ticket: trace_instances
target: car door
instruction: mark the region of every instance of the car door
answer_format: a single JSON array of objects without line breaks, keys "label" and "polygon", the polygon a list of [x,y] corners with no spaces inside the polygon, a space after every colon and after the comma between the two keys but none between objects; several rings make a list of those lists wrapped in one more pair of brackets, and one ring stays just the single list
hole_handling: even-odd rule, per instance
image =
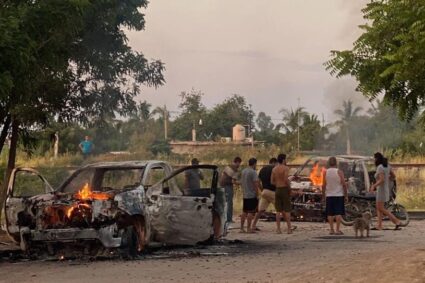
[{"label": "car door", "polygon": [[[160,182],[149,188],[147,194],[153,234],[155,241],[171,244],[192,245],[210,238],[213,233],[213,215],[214,197],[213,190],[216,189],[217,179],[217,175],[216,166],[208,165],[199,165],[186,167],[178,170]],[[189,183],[193,185],[195,182],[188,182],[187,178],[197,172],[203,173],[203,178],[197,187],[191,188],[187,187]]]},{"label": "car door", "polygon": [[8,184],[7,193],[5,204],[5,215],[7,232],[17,241],[19,241],[19,236],[20,228],[31,226],[35,223],[35,218],[32,214],[31,207],[38,195],[40,197],[53,191],[53,189],[44,177],[39,174],[36,170],[29,168],[17,168],[13,170]]}]

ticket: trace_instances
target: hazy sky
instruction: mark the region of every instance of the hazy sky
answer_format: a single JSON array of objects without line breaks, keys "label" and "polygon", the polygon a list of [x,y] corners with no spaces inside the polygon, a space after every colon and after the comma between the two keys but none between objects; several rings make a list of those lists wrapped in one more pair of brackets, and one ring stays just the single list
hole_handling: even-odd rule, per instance
[{"label": "hazy sky", "polygon": [[348,96],[353,96],[355,101],[362,103],[362,97],[354,92],[355,83],[349,80],[337,81],[324,70],[323,64],[329,57],[329,50],[351,48],[353,42],[360,33],[357,26],[363,22],[360,10],[365,0],[270,0],[264,1],[242,0],[152,0],[146,11],[146,30],[142,32],[128,32],[130,43],[135,49],[143,52],[147,58],[161,59],[166,65],[166,84],[158,89],[145,88],[140,99],[145,99],[156,106],[166,104],[169,109],[176,110],[180,100],[178,94],[182,91],[194,88],[205,92],[204,103],[208,106],[212,106],[232,94],[244,95],[256,112],[263,111],[275,118],[280,118],[278,111],[282,108],[297,107],[298,96],[302,105],[310,111],[318,114],[325,113],[325,119],[331,118],[332,110]]}]

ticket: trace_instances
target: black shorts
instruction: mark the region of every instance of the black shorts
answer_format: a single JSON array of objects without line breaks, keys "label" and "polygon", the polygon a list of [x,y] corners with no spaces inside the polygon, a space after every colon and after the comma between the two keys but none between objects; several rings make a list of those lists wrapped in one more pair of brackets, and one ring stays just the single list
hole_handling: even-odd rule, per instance
[{"label": "black shorts", "polygon": [[248,213],[255,213],[257,211],[258,203],[258,199],[256,198],[251,198],[249,199],[243,199],[243,212]]},{"label": "black shorts", "polygon": [[345,208],[344,197],[340,196],[331,197],[333,196],[329,197],[326,197],[326,212],[327,216],[344,215],[345,215]]}]

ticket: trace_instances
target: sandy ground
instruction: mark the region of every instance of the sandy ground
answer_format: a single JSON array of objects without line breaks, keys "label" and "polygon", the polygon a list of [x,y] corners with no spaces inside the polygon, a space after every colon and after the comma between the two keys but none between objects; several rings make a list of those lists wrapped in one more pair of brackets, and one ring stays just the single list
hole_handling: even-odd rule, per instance
[{"label": "sandy ground", "polygon": [[0,282],[160,282],[425,282],[425,221],[412,221],[409,226],[400,231],[372,231],[371,237],[366,239],[355,239],[351,227],[344,227],[345,236],[330,236],[326,225],[319,223],[295,223],[299,228],[291,235],[274,233],[274,223],[260,223],[261,232],[254,234],[241,234],[236,230],[232,230],[227,239],[240,239],[244,243],[232,243],[204,248],[182,248],[158,251],[141,260],[126,261],[122,260],[112,260],[91,262],[83,261],[34,261],[0,262]]}]

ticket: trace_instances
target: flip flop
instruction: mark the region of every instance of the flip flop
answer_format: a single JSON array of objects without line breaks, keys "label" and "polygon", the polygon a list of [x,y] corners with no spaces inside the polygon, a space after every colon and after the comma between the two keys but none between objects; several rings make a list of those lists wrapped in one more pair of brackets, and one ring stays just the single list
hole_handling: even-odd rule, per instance
[{"label": "flip flop", "polygon": [[335,232],[331,231],[330,233],[329,231],[329,235],[335,235]]},{"label": "flip flop", "polygon": [[335,232],[335,235],[343,235],[345,234],[341,231],[337,231],[339,232]]},{"label": "flip flop", "polygon": [[397,224],[394,229],[395,230],[403,230],[401,228],[401,224]]}]

